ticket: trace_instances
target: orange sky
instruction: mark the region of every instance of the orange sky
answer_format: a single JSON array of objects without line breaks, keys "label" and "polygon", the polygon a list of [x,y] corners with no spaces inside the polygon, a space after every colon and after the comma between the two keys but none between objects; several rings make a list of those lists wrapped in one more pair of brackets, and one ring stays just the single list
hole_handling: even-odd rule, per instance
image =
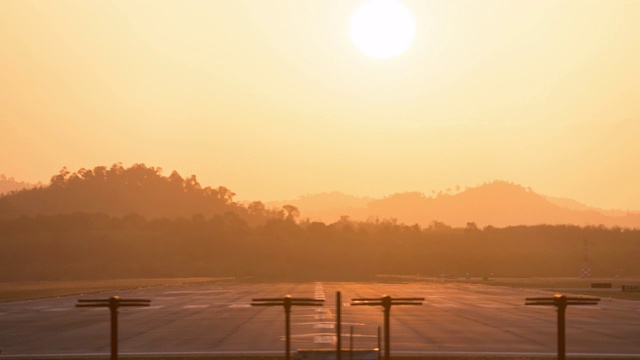
[{"label": "orange sky", "polygon": [[352,45],[348,32],[349,18],[362,1],[348,0],[87,1],[1,0],[0,5],[0,119],[2,132],[0,172],[24,181],[46,181],[65,165],[72,170],[121,162],[126,166],[140,162],[189,175],[195,173],[202,184],[229,187],[242,199],[272,200],[294,198],[303,194],[337,190],[356,195],[379,196],[409,190],[427,193],[457,186],[473,186],[496,179],[516,182],[544,194],[573,198],[592,206],[640,210],[640,0],[568,0],[564,1],[476,0],[402,1],[415,16],[417,28],[414,46],[401,56],[383,61],[366,57]]}]

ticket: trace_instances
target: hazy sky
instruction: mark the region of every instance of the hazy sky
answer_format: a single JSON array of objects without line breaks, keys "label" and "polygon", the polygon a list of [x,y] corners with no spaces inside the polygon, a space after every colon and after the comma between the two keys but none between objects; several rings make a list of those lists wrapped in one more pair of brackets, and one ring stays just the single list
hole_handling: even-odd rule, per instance
[{"label": "hazy sky", "polygon": [[0,171],[21,181],[47,181],[65,165],[72,171],[120,162],[127,166],[139,162],[197,177],[203,185],[226,186],[237,193],[237,199],[273,200],[326,191],[339,191],[362,196],[379,196],[405,191],[430,192],[502,179],[527,186],[540,193],[573,198],[590,205],[608,208],[640,209],[640,0],[549,0],[402,0],[416,19],[415,43],[403,55],[383,61],[367,57],[353,45],[349,36],[349,19],[363,0],[294,0],[128,1],[58,0],[54,1],[0,0]]}]

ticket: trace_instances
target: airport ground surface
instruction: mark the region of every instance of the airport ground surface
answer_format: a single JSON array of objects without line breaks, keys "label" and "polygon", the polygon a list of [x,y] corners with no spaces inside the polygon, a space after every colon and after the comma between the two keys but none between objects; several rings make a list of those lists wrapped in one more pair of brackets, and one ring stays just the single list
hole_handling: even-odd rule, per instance
[{"label": "airport ground surface", "polygon": [[[470,284],[410,283],[397,284],[317,282],[313,283],[243,284],[239,283],[157,287],[86,295],[0,303],[0,358],[56,356],[92,356],[109,353],[109,311],[105,308],[75,308],[76,300],[80,298],[107,298],[112,295],[119,295],[123,298],[145,298],[151,300],[151,307],[122,308],[119,313],[119,350],[122,355],[279,355],[284,353],[284,310],[280,307],[250,307],[252,298],[285,296],[323,298],[326,302],[320,307],[294,307],[291,318],[292,349],[335,349],[336,290],[342,293],[342,318],[343,348],[348,348],[352,340],[354,348],[373,348],[378,346],[377,332],[383,321],[382,308],[348,306],[352,298],[377,297],[386,294],[396,297],[425,297],[423,306],[398,306],[391,309],[391,353],[398,355],[492,355],[528,356],[553,355],[556,350],[556,312],[554,308],[524,306],[525,297],[554,295],[548,291]],[[567,309],[567,352],[569,356],[591,357],[627,357],[640,358],[640,301],[604,298],[595,306],[571,307]]]}]

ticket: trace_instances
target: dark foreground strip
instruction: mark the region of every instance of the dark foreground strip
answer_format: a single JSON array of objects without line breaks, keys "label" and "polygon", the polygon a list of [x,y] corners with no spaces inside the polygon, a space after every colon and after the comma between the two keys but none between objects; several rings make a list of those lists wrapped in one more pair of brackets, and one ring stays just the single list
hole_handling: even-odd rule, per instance
[{"label": "dark foreground strip", "polygon": [[[395,351],[394,359],[420,360],[467,359],[481,360],[486,359],[515,359],[519,360],[551,358],[555,359],[556,353],[552,352],[546,353],[524,352],[492,352],[438,351]],[[157,359],[186,359],[190,358],[201,360],[210,359],[217,360],[247,358],[254,360],[278,360],[285,359],[281,351],[213,351],[211,352],[149,352],[121,353],[122,357],[138,359],[150,358]],[[88,360],[109,358],[109,353],[79,353],[75,354],[38,354],[0,355],[0,359],[33,360],[47,360],[51,359],[62,360],[68,359],[73,360],[84,359]],[[591,353],[568,353],[572,360],[589,359],[600,359],[604,360],[625,359],[640,360],[640,354]]]}]

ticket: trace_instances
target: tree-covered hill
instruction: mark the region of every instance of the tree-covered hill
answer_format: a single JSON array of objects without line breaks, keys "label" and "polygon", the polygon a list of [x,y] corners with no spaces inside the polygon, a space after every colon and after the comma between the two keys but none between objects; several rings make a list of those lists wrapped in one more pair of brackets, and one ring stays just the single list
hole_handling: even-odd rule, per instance
[{"label": "tree-covered hill", "polygon": [[73,213],[101,213],[113,216],[122,216],[133,213],[148,218],[168,218],[185,217],[190,218],[195,215],[207,217],[232,211],[251,223],[259,223],[270,217],[281,217],[285,215],[281,210],[268,210],[261,202],[254,202],[245,207],[232,200],[235,194],[223,185],[216,188],[200,186],[194,175],[184,178],[174,171],[168,176],[162,175],[162,169],[139,164],[126,168],[119,164],[115,164],[110,167],[100,166],[90,169],[81,169],[73,173],[64,168],[56,175],[52,177],[49,185],[15,191],[0,197],[0,218],[13,218],[23,215],[31,216]]}]

